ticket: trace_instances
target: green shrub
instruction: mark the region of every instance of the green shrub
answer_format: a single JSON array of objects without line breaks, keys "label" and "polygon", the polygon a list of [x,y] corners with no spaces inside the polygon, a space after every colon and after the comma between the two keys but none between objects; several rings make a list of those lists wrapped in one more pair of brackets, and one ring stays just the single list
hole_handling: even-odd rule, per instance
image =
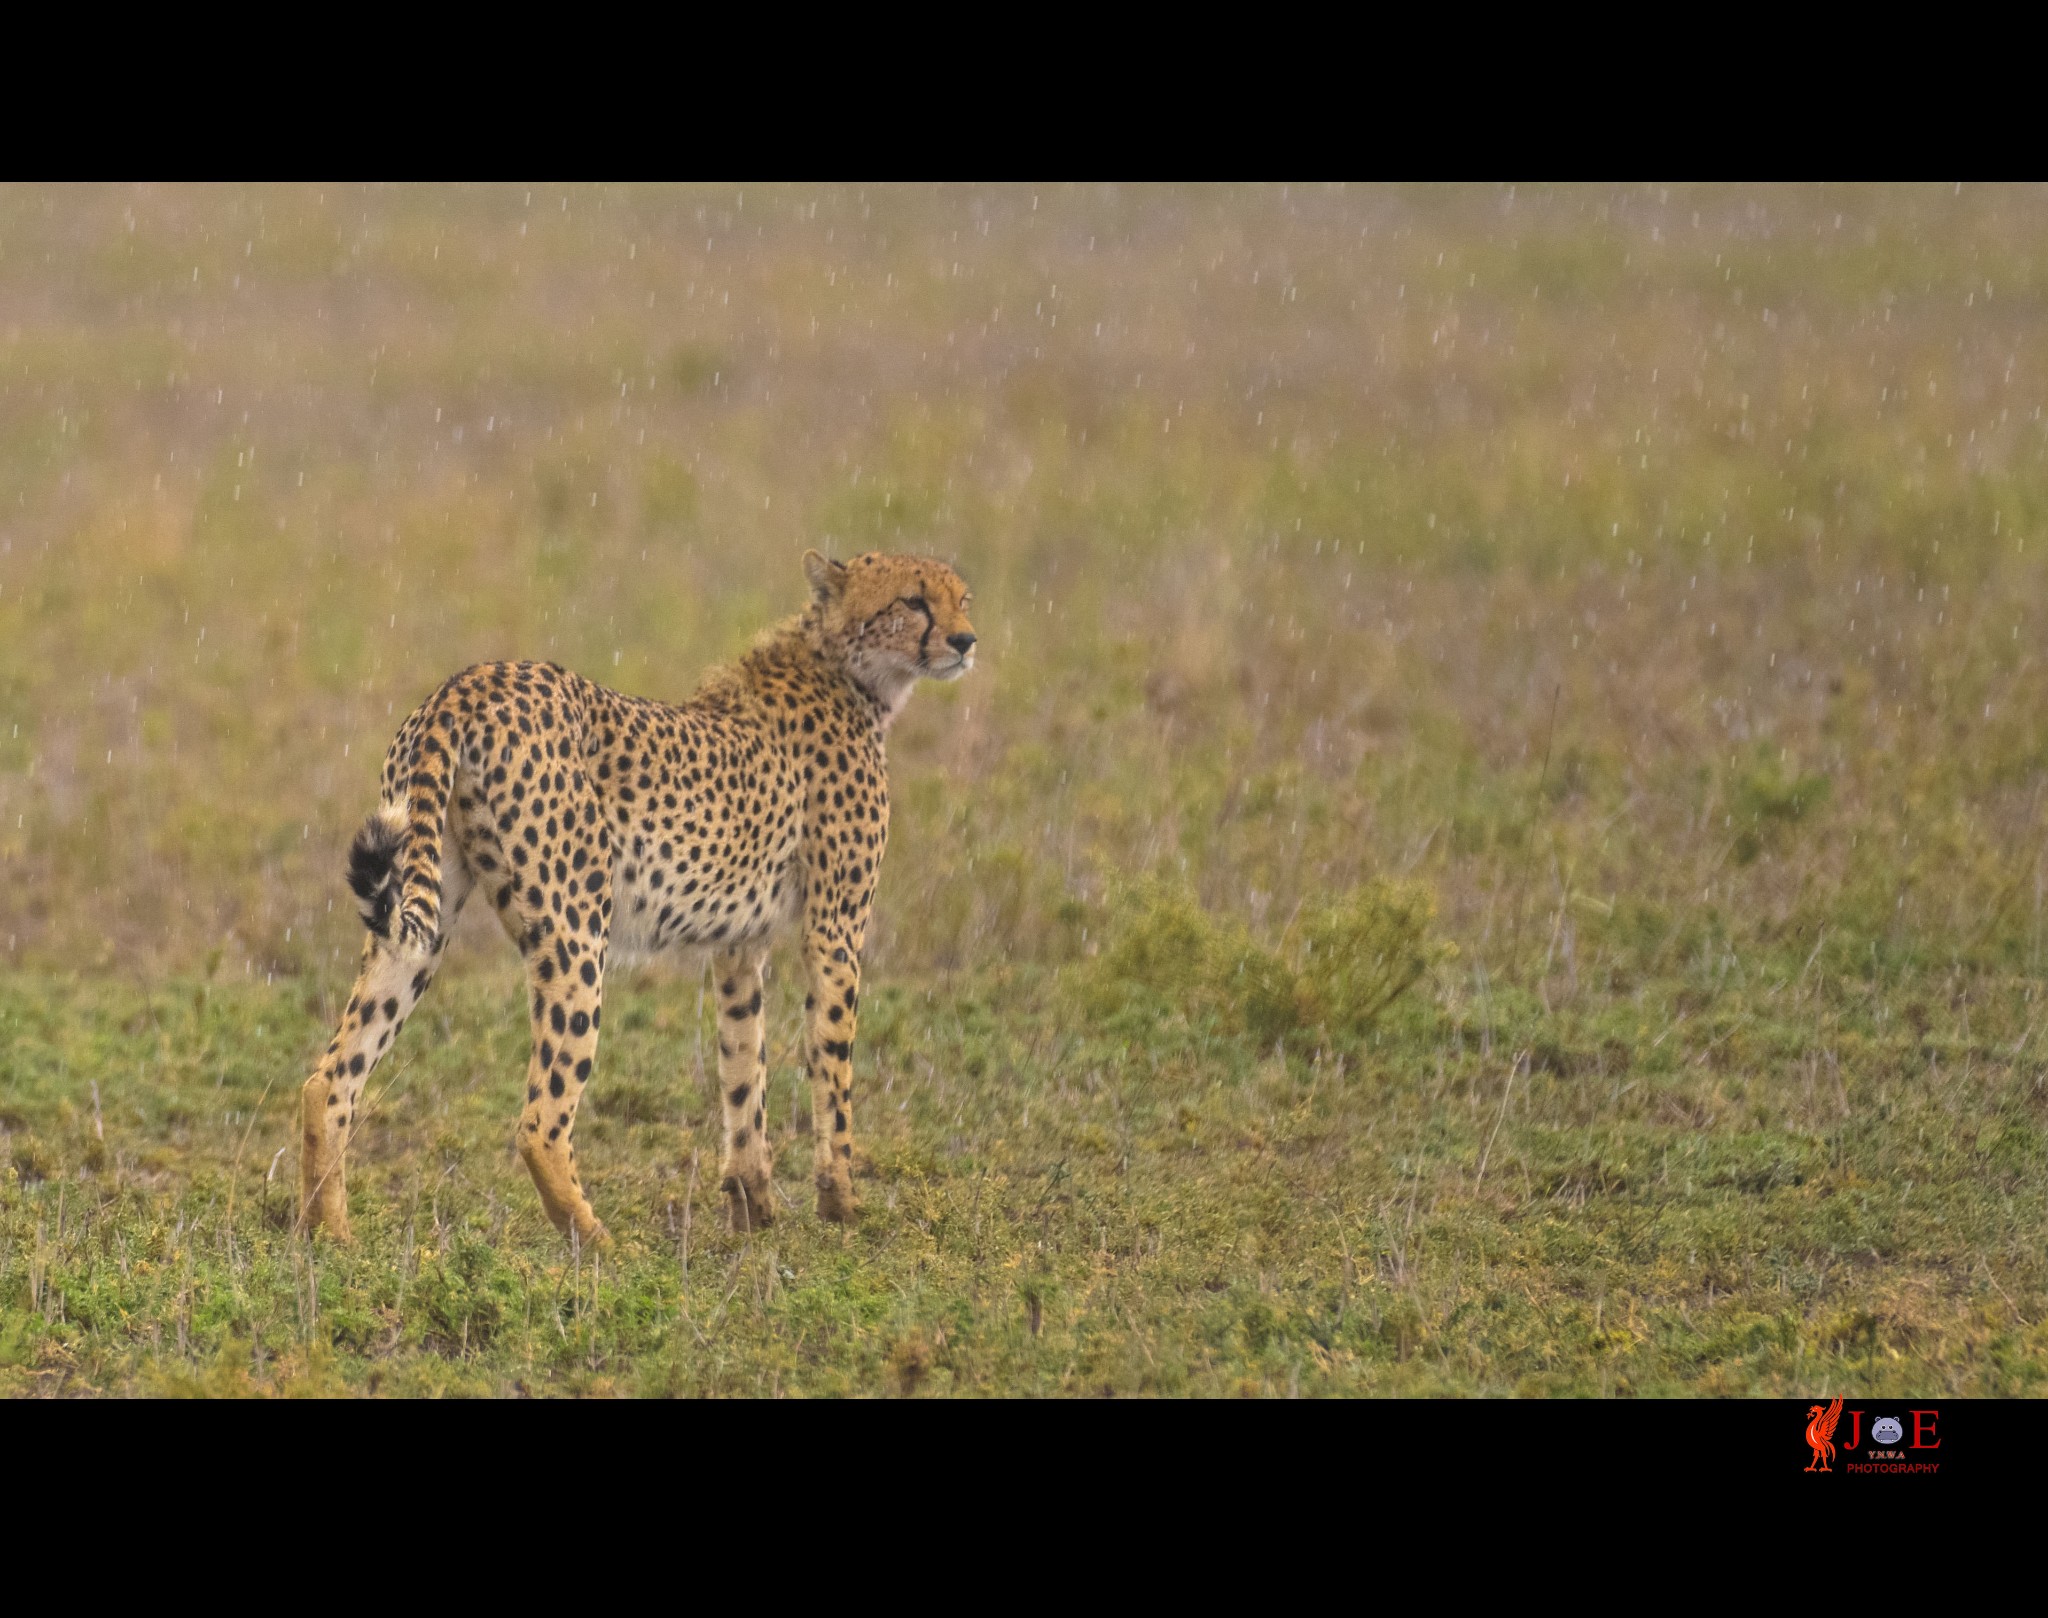
[{"label": "green shrub", "polygon": [[1749,864],[1825,802],[1831,792],[1832,780],[1824,774],[1803,774],[1788,769],[1778,757],[1761,750],[1748,769],[1732,774],[1726,788],[1727,818],[1735,837],[1733,852],[1738,864]]},{"label": "green shrub", "polygon": [[1452,950],[1428,937],[1435,905],[1424,886],[1376,879],[1347,893],[1314,914],[1305,926],[1301,978],[1312,1016],[1330,1032],[1360,1037],[1386,1008]]},{"label": "green shrub", "polygon": [[1290,1039],[1358,1039],[1387,1007],[1452,950],[1428,935],[1435,908],[1425,887],[1374,880],[1308,912],[1288,955],[1260,946],[1239,919],[1205,910],[1186,887],[1149,880],[1119,888],[1111,898],[1107,944],[1084,976],[1085,1009],[1100,1018],[1134,1014],[1149,1021],[1180,1014],[1247,1037],[1262,1048]]},{"label": "green shrub", "polygon": [[1225,980],[1241,1019],[1243,1029],[1261,1047],[1276,1043],[1295,1031],[1303,1021],[1298,977],[1279,956],[1248,944],[1242,951],[1235,971]]},{"label": "green shrub", "polygon": [[1147,991],[1169,1000],[1184,1001],[1198,997],[1214,982],[1219,955],[1226,952],[1217,924],[1186,889],[1148,882],[1123,889],[1112,898],[1111,946],[1100,955],[1096,982],[1104,992],[1096,996],[1100,1009],[1113,1009],[1133,988]]}]

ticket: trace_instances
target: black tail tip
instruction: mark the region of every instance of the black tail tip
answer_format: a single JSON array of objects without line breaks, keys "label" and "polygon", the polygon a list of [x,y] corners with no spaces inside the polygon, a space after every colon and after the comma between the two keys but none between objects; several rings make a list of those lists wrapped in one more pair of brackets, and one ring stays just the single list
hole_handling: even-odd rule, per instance
[{"label": "black tail tip", "polygon": [[368,930],[388,940],[391,920],[399,900],[398,857],[404,831],[403,822],[382,811],[371,816],[357,833],[349,849],[346,878]]}]

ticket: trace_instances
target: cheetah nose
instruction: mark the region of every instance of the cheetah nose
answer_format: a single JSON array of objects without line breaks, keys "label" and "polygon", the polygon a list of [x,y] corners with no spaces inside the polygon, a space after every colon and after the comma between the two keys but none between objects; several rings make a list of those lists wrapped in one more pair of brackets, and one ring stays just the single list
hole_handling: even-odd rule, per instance
[{"label": "cheetah nose", "polygon": [[963,656],[977,643],[977,636],[970,632],[961,632],[948,637],[948,644]]}]

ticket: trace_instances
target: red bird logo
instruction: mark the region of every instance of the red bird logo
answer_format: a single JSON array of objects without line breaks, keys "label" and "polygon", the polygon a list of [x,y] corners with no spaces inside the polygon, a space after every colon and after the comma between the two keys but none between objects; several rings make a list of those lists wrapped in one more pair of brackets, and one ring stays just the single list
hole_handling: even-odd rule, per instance
[{"label": "red bird logo", "polygon": [[1813,1453],[1813,1458],[1805,1472],[1827,1472],[1832,1469],[1827,1463],[1835,1456],[1836,1448],[1832,1437],[1843,1410],[1843,1400],[1838,1396],[1825,1407],[1818,1405],[1810,1407],[1805,1439]]}]

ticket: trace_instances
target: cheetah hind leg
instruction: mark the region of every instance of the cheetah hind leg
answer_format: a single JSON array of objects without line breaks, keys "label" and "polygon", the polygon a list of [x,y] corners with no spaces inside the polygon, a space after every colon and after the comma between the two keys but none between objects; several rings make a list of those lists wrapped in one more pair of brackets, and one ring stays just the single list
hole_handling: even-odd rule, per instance
[{"label": "cheetah hind leg", "polygon": [[[595,1058],[602,993],[601,955],[585,942],[548,934],[537,943],[527,962],[532,1015],[532,1046],[517,1145],[538,1190],[547,1216],[562,1233],[586,1248],[610,1239],[582,1189],[572,1137],[575,1116]],[[586,983],[581,970],[586,961],[593,969]],[[562,970],[557,963],[566,954],[570,965]]]},{"label": "cheetah hind leg", "polygon": [[[344,1243],[352,1241],[345,1184],[345,1151],[359,1124],[367,1077],[389,1048],[436,972],[439,946],[426,955],[400,950],[380,937],[367,938],[362,966],[338,1030],[302,1091],[301,1224],[306,1231],[324,1228],[331,1237]],[[453,889],[450,914],[459,908],[465,883]]]}]

